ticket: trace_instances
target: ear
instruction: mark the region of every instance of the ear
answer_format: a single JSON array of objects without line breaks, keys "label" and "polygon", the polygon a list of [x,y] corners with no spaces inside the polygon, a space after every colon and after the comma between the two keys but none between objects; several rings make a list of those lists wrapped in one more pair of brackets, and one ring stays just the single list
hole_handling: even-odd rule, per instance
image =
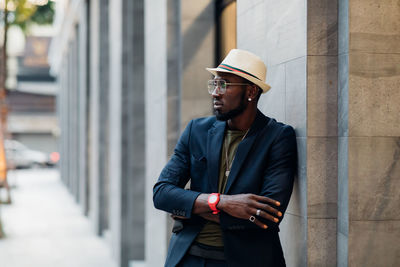
[{"label": "ear", "polygon": [[247,98],[250,98],[255,100],[257,98],[258,92],[258,87],[254,84],[252,84],[248,86],[247,94]]}]

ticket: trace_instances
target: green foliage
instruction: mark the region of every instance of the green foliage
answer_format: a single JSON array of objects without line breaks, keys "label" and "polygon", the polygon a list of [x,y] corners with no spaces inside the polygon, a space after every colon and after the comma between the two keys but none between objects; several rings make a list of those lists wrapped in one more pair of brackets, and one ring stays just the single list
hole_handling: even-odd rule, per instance
[{"label": "green foliage", "polygon": [[29,1],[25,0],[9,0],[9,2],[13,2],[15,7],[15,11],[9,11],[8,17],[7,20],[10,25],[15,25],[19,26],[24,32],[26,30],[27,24],[30,18],[36,11],[37,7],[31,4]]},{"label": "green foliage", "polygon": [[36,12],[31,16],[30,21],[39,24],[50,24],[53,22],[54,12],[54,4],[56,3],[50,1],[45,5],[41,6],[37,6]]},{"label": "green foliage", "polygon": [[53,22],[54,12],[54,2],[50,1],[45,5],[41,6],[37,6],[33,4],[28,0],[7,0],[12,3],[16,10],[10,10],[7,19],[8,25],[16,25],[20,27],[25,33],[28,25],[32,23],[41,24],[50,24]]}]

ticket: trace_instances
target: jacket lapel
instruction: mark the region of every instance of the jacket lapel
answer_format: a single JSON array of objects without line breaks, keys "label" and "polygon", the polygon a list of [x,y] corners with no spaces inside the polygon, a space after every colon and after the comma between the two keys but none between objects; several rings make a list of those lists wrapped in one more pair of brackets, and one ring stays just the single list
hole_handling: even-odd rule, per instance
[{"label": "jacket lapel", "polygon": [[223,141],[226,123],[222,121],[216,121],[213,126],[215,127],[210,128],[208,132],[207,143],[207,162],[208,176],[210,188],[210,192],[217,192],[218,190],[219,171],[220,167],[220,158]]},{"label": "jacket lapel", "polygon": [[267,125],[267,124],[270,119],[265,116],[258,110],[255,120],[250,129],[246,137],[240,143],[238,146],[230,174],[229,175],[225,191],[226,195],[237,177],[241,168],[250,150],[262,128]]}]

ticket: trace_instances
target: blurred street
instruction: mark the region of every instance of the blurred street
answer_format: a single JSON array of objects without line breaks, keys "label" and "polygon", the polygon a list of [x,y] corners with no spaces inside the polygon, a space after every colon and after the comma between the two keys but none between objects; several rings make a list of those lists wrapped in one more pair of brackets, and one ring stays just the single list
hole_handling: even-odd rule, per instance
[{"label": "blurred street", "polygon": [[[83,215],[73,198],[59,178],[59,173],[57,169],[32,169],[28,170],[20,170],[9,172],[9,182],[12,187],[12,205],[1,205],[1,214],[6,238],[0,240],[0,258],[2,267],[29,267],[33,266],[50,267],[93,267],[112,267],[116,266],[111,257],[109,247],[105,240],[95,235],[91,228],[89,219]],[[7,197],[3,189],[1,193],[2,201]]]}]

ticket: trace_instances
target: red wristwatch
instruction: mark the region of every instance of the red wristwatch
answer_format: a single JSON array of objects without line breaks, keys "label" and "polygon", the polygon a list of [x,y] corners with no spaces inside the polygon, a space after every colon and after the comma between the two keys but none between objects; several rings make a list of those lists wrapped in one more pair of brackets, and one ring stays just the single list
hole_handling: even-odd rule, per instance
[{"label": "red wristwatch", "polygon": [[216,214],[217,214],[221,211],[217,209],[217,206],[220,200],[220,193],[213,193],[209,195],[208,200],[208,204],[210,208],[213,212],[211,213]]}]

